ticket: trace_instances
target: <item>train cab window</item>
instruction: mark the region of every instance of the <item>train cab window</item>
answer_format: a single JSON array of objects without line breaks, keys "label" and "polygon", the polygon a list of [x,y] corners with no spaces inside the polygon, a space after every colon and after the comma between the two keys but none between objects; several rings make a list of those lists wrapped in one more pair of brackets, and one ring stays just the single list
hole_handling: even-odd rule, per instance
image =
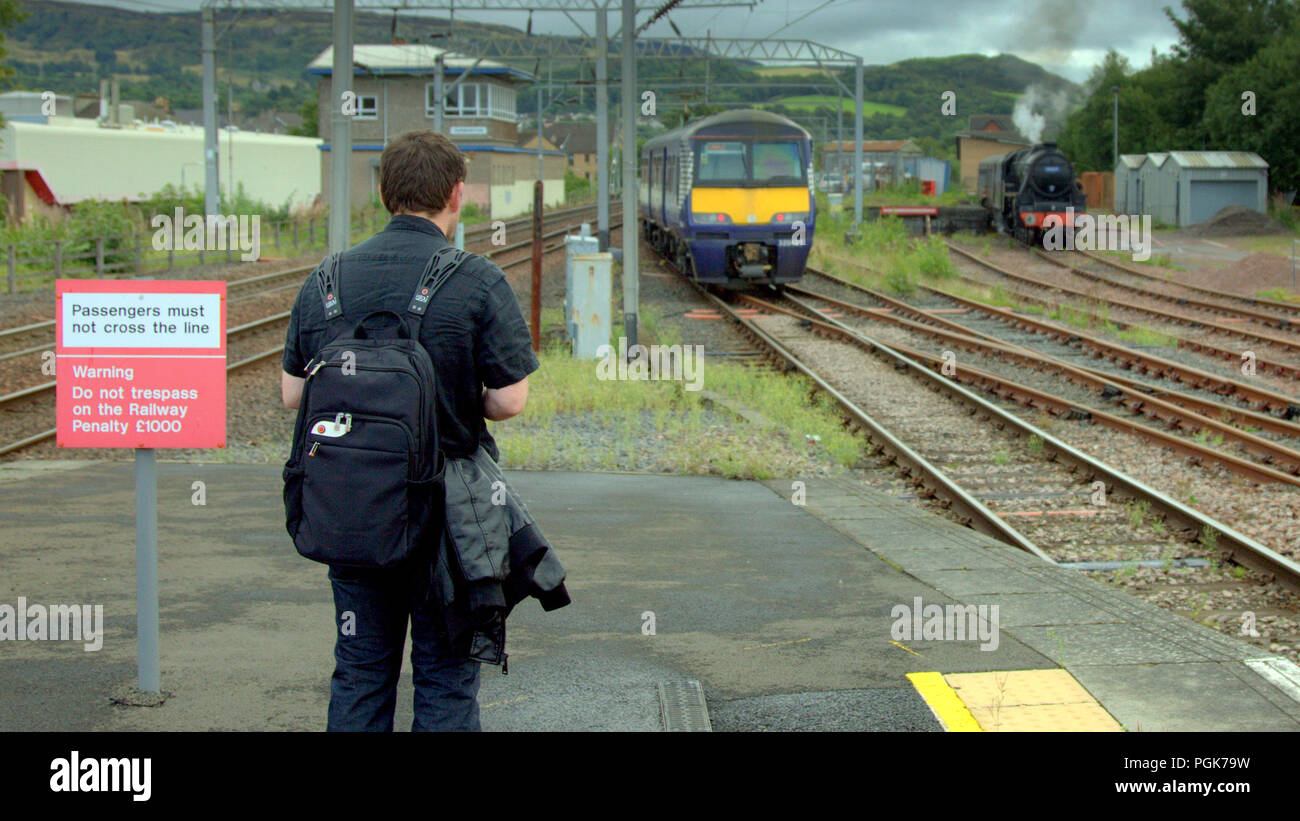
[{"label": "train cab window", "polygon": [[706,141],[699,147],[698,178],[700,183],[745,182],[749,180],[749,143],[739,141]]},{"label": "train cab window", "polygon": [[753,153],[754,167],[753,179],[757,182],[773,183],[777,182],[798,184],[803,182],[803,173],[798,144],[790,142],[761,142],[755,144]]},{"label": "train cab window", "polygon": [[806,181],[799,142],[792,140],[767,140],[755,142],[748,140],[706,140],[697,145],[696,184],[717,186],[722,185],[770,185],[777,184],[804,185]]}]

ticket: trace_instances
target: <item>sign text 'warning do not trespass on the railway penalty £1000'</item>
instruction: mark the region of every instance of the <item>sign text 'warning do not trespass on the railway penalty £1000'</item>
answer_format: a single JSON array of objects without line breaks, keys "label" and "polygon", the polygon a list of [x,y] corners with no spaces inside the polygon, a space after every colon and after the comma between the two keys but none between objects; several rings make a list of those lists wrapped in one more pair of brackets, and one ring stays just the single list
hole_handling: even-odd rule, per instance
[{"label": "sign text 'warning do not trespass on the railway penalty \u00a31000'", "polygon": [[57,443],[63,447],[199,448],[225,447],[226,429],[226,282],[205,281],[92,281],[59,279],[56,284],[57,316],[56,375]]}]

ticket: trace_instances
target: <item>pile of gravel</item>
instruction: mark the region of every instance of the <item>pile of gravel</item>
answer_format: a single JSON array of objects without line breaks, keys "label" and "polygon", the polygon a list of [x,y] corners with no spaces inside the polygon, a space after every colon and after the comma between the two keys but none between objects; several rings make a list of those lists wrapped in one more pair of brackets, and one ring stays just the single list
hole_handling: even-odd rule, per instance
[{"label": "pile of gravel", "polygon": [[1288,229],[1267,215],[1243,206],[1234,205],[1225,207],[1209,219],[1190,227],[1188,232],[1198,237],[1221,237],[1246,236],[1288,233]]}]

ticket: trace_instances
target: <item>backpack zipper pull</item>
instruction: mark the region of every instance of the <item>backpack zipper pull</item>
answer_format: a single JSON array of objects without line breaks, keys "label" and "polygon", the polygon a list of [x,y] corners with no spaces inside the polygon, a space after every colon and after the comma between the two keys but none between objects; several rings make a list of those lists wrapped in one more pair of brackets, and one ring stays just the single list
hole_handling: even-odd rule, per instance
[{"label": "backpack zipper pull", "polygon": [[320,443],[321,442],[317,441],[313,442],[312,446],[307,456],[314,456],[316,453]]},{"label": "backpack zipper pull", "polygon": [[322,360],[316,363],[311,369],[307,375],[306,379],[309,379],[316,374],[325,363],[325,360]]}]

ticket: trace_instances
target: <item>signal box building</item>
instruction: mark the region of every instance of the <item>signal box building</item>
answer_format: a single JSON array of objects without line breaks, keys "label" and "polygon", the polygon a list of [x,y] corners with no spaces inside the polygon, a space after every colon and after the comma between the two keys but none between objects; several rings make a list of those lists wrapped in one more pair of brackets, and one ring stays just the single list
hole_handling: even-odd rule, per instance
[{"label": "signal box building", "polygon": [[[441,55],[444,93],[443,132],[466,153],[468,161],[467,198],[489,217],[507,218],[531,211],[537,171],[537,151],[520,148],[516,104],[520,88],[534,81],[531,74],[501,63],[457,55],[431,46],[418,44],[372,45],[354,45],[353,89],[358,110],[352,120],[351,205],[358,208],[379,200],[378,177],[380,156],[388,140],[410,130],[433,129],[436,109],[434,73]],[[309,64],[308,72],[321,78],[318,91],[320,148],[321,192],[328,198],[330,171],[330,94],[333,54],[329,46]],[[558,150],[543,148],[544,203],[548,206],[564,203],[564,173],[568,158]]]}]

